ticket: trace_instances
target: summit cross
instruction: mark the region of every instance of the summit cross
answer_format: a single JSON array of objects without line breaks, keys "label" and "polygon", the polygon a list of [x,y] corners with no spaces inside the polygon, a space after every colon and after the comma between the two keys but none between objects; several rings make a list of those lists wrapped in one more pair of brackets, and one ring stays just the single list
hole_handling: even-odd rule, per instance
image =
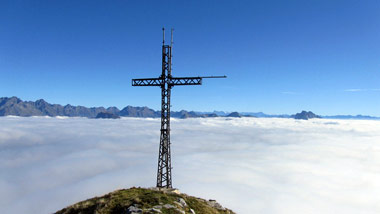
[{"label": "summit cross", "polygon": [[170,45],[165,44],[165,30],[163,27],[162,63],[162,74],[157,78],[132,79],[132,86],[157,86],[161,87],[161,121],[159,154],[158,163],[157,180],[156,187],[161,188],[172,188],[171,164],[170,137],[170,105],[171,90],[174,86],[195,85],[202,85],[202,78],[226,78],[226,76],[183,77],[173,77],[171,71],[172,73],[172,57],[173,35],[173,29],[171,29],[171,38]]}]

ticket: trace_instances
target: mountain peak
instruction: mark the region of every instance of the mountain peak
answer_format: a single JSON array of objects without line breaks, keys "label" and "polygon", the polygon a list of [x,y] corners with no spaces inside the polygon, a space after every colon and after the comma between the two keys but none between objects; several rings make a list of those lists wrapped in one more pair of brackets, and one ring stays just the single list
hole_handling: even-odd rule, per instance
[{"label": "mountain peak", "polygon": [[297,113],[297,114],[291,116],[295,119],[301,119],[306,120],[314,118],[321,118],[321,117],[317,115],[310,111],[304,111],[304,109],[301,113]]},{"label": "mountain peak", "polygon": [[48,103],[43,99],[39,99],[35,101],[35,103],[37,106],[44,105],[50,104]]},{"label": "mountain peak", "polygon": [[14,103],[18,103],[23,101],[17,97],[13,96],[11,97],[2,97],[0,98],[0,102]]},{"label": "mountain peak", "polygon": [[227,117],[236,117],[240,118],[241,117],[240,113],[236,112],[233,112],[229,114],[228,113]]}]

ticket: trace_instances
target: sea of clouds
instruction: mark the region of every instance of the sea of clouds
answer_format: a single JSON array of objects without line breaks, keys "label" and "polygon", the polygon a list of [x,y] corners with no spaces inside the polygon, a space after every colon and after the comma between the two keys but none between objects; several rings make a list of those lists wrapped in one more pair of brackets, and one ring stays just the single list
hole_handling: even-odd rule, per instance
[{"label": "sea of clouds", "polygon": [[[290,119],[258,118],[205,118],[201,119],[172,119],[172,148],[173,186],[179,188],[181,192],[208,199],[215,199],[223,205],[241,214],[262,213],[276,214],[313,213],[317,214],[354,213],[380,213],[380,121],[315,119],[304,121]],[[135,186],[150,187],[155,186],[158,154],[160,119],[124,118],[117,120],[78,118],[17,117],[0,117],[0,201],[1,213],[26,213],[31,214],[52,213],[73,203],[93,197],[102,195],[117,189]]]}]

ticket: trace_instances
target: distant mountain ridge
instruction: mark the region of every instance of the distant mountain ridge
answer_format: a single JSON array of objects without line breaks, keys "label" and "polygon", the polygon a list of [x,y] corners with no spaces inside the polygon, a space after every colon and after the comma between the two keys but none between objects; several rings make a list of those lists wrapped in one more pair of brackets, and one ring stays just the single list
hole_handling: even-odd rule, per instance
[{"label": "distant mountain ridge", "polygon": [[[111,107],[107,108],[101,107],[92,107],[90,108],[82,106],[73,106],[69,104],[64,106],[57,104],[51,104],[42,99],[40,99],[34,102],[32,101],[24,101],[16,97],[2,97],[0,100],[0,116],[6,116],[10,115],[27,117],[30,116],[49,116],[53,117],[58,116],[77,117],[81,117],[96,118],[100,113],[109,113],[117,116],[126,117],[149,117],[154,118],[161,117],[161,111],[156,111],[147,107],[138,107],[128,106],[120,110],[116,107]],[[217,117],[217,114],[199,114],[192,111],[188,112],[188,111],[183,110],[178,112],[171,112],[171,117],[180,118],[203,117]],[[102,116],[99,118],[105,117],[105,115],[100,114]]]},{"label": "distant mountain ridge", "polygon": [[[268,114],[261,112],[240,112],[241,117],[254,116],[252,117],[263,118],[295,118],[296,114],[292,115],[286,114]],[[370,116],[366,115],[362,115],[358,114],[360,115],[338,115],[324,116],[316,115],[320,118],[327,119],[356,119],[375,120],[380,120],[380,117]],[[221,117],[227,116],[234,112],[217,111],[213,111],[215,112],[198,112],[196,113],[206,114],[213,113],[217,115],[218,116],[223,116]]]},{"label": "distant mountain ridge", "polygon": [[[28,116],[49,116],[53,117],[58,116],[95,118],[100,113],[108,113],[122,117],[143,117],[158,118],[162,115],[160,111],[156,111],[147,107],[138,107],[128,106],[120,110],[116,107],[110,107],[106,108],[102,107],[95,107],[73,106],[69,104],[63,106],[59,104],[51,104],[42,99],[36,100],[35,102],[31,101],[24,101],[16,97],[0,97],[0,116],[6,116],[10,115],[27,117]],[[262,112],[226,112],[222,111],[206,112],[200,112],[181,110],[183,111],[175,111],[171,112],[171,117],[176,118],[195,118],[200,117],[204,118],[209,117],[247,117],[270,118],[294,118],[298,115],[303,113],[304,118],[350,119],[370,119],[375,120],[380,119],[380,117],[376,117],[360,115],[353,116],[349,115],[323,116],[318,116],[311,112],[304,111],[294,115],[283,114],[277,115],[266,114]]]},{"label": "distant mountain ridge", "polygon": [[87,117],[94,118],[98,113],[108,111],[103,107],[97,107],[89,108],[82,106],[73,106],[68,104],[64,106],[57,104],[51,104],[42,99],[40,99],[34,102],[32,101],[23,101],[16,97],[12,97],[8,98],[3,96],[0,100],[0,116],[14,115],[17,116],[57,116],[80,117]]}]

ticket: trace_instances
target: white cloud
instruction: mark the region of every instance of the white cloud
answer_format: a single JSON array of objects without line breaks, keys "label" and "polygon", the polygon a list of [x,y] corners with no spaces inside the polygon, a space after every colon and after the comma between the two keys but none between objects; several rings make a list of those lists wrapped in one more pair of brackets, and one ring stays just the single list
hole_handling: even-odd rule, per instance
[{"label": "white cloud", "polygon": [[355,92],[368,91],[365,89],[346,89],[343,91],[350,92]]},{"label": "white cloud", "polygon": [[373,91],[371,92],[376,91],[380,91],[380,89],[362,89],[356,88],[358,89],[346,89],[343,91],[348,92],[364,92]]},{"label": "white cloud", "polygon": [[[191,195],[218,200],[221,204],[241,213],[380,213],[380,121],[348,120],[319,120],[299,121],[291,119],[239,118],[228,120],[221,118],[172,120],[173,185],[183,192]],[[75,202],[104,194],[119,188],[128,188],[132,186],[155,186],[156,166],[160,123],[159,119],[124,118],[120,120],[100,120],[80,118],[55,118],[33,117],[28,118],[8,117],[0,117],[0,204],[3,213],[51,213]]]}]

